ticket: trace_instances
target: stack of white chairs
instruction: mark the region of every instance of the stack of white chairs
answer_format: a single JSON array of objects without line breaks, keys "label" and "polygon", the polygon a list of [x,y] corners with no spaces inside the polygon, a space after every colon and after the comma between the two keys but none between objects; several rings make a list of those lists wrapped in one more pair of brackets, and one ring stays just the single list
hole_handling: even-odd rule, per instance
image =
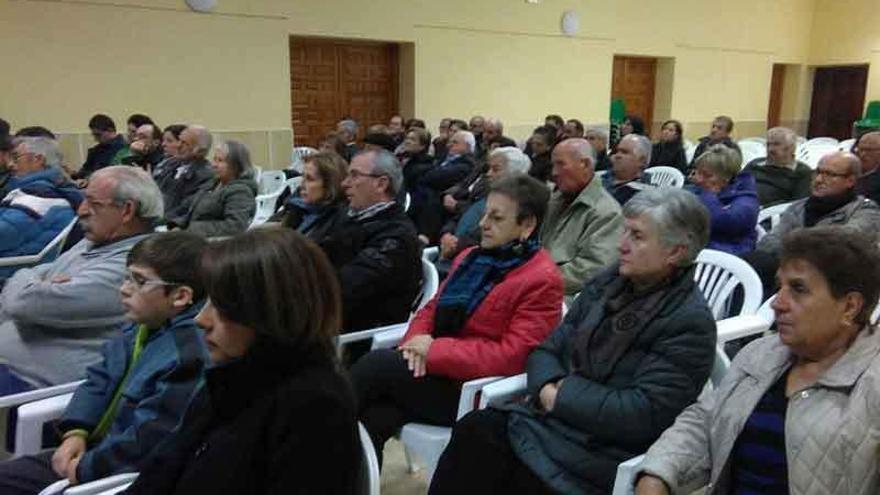
[{"label": "stack of white chairs", "polygon": [[659,187],[669,186],[670,187],[680,188],[684,186],[685,178],[681,171],[673,167],[665,166],[654,166],[647,169],[648,179],[652,185]]}]

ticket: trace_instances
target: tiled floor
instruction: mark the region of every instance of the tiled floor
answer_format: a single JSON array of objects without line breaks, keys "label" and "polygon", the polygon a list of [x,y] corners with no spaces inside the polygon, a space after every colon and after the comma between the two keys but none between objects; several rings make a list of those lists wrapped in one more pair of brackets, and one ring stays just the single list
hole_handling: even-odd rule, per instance
[{"label": "tiled floor", "polygon": [[412,474],[408,472],[402,445],[398,440],[392,439],[386,445],[384,452],[384,465],[381,478],[381,495],[420,495],[427,492],[427,482],[424,476],[424,469]]}]

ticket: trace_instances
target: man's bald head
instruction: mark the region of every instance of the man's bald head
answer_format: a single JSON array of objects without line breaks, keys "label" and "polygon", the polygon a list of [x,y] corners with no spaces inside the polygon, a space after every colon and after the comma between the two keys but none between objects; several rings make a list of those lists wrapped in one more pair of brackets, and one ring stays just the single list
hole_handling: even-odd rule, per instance
[{"label": "man's bald head", "polygon": [[863,135],[859,140],[856,148],[856,152],[861,161],[862,167],[862,174],[869,174],[875,172],[880,166],[880,131],[873,131]]}]

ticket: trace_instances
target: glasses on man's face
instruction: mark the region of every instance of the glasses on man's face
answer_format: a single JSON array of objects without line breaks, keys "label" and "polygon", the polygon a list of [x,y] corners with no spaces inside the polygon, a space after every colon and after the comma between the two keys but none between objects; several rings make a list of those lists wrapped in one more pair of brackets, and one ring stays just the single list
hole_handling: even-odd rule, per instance
[{"label": "glasses on man's face", "polygon": [[16,163],[20,162],[25,157],[34,155],[34,153],[25,151],[27,152],[20,153],[16,152],[12,152],[12,161]]},{"label": "glasses on man's face", "polygon": [[104,200],[100,200],[86,196],[85,197],[82,202],[83,206],[93,213],[99,210],[105,209],[111,206],[119,206],[118,202],[111,199]]},{"label": "glasses on man's face", "polygon": [[127,271],[123,281],[123,285],[129,285],[138,291],[142,291],[151,287],[166,286],[177,286],[177,283],[166,282],[158,279],[149,279],[131,271]]},{"label": "glasses on man's face", "polygon": [[382,174],[369,173],[361,172],[355,169],[349,169],[348,175],[352,180],[356,180],[362,177],[370,177],[377,178],[385,176]]},{"label": "glasses on man's face", "polygon": [[816,177],[820,176],[826,179],[844,178],[850,176],[851,174],[850,172],[842,173],[835,172],[827,169],[820,168],[816,170]]}]

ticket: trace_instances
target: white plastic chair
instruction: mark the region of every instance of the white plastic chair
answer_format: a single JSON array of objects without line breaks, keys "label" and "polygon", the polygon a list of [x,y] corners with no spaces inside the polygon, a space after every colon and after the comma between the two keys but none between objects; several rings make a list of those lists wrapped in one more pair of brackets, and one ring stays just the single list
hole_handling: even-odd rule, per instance
[{"label": "white plastic chair", "polygon": [[410,209],[411,203],[411,196],[409,192],[405,192],[404,210],[407,211]]},{"label": "white plastic chair", "polygon": [[665,166],[654,166],[647,169],[646,172],[649,176],[649,182],[653,185],[660,187],[668,186],[672,187],[681,188],[684,184],[685,178],[681,171],[673,167]]},{"label": "white plastic chair", "polygon": [[380,495],[380,469],[376,452],[368,433],[364,427],[359,421],[358,426],[359,437],[364,461],[362,464],[360,478],[361,485],[358,493],[362,495]]},{"label": "white plastic chair", "polygon": [[684,140],[683,144],[684,146],[686,157],[687,162],[690,163],[693,161],[696,150],[696,145],[692,142],[688,140]]},{"label": "white plastic chair", "polygon": [[138,477],[139,473],[123,473],[70,487],[68,479],[60,480],[50,485],[41,491],[38,495],[110,495],[118,493],[128,488],[134,481]]},{"label": "white plastic chair", "polygon": [[272,194],[287,187],[286,183],[287,179],[283,171],[277,170],[265,170],[261,175],[258,184],[258,190],[259,194]]},{"label": "white plastic chair", "polygon": [[780,223],[782,213],[791,206],[792,202],[788,202],[762,208],[759,212],[757,222],[759,225],[764,223],[767,220],[769,220],[770,231]]},{"label": "white plastic chair", "polygon": [[317,149],[305,146],[300,147],[296,147],[292,150],[291,161],[289,168],[295,170],[300,173],[303,173],[304,165],[304,159],[308,156],[318,153]]},{"label": "white plastic chair", "polygon": [[422,257],[427,260],[433,263],[439,259],[439,246],[430,246],[424,248],[422,252]]},{"label": "white plastic chair", "polygon": [[255,197],[256,205],[256,212],[248,228],[252,229],[267,222],[275,212],[275,206],[284,189],[283,188],[273,193],[260,195]]},{"label": "white plastic chair", "polygon": [[745,140],[738,141],[738,143],[742,156],[742,167],[744,167],[754,159],[766,157],[766,144],[761,142]]},{"label": "white plastic chair", "polygon": [[286,180],[286,186],[291,194],[296,194],[298,189],[299,189],[302,182],[302,176],[297,177],[293,177]]},{"label": "white plastic chair", "polygon": [[16,256],[0,258],[0,267],[17,267],[22,268],[32,266],[51,261],[58,257],[69,234],[76,224],[79,219],[75,216],[65,228],[54,238],[38,253],[32,255]]},{"label": "white plastic chair", "polygon": [[839,151],[837,144],[822,144],[824,143],[810,144],[808,143],[798,150],[798,159],[802,161],[815,171],[821,158],[829,154]]},{"label": "white plastic chair", "polygon": [[774,323],[775,319],[775,313],[771,306],[776,297],[776,294],[774,294],[763,303],[759,308],[756,313],[760,317],[766,321],[768,325],[768,327]]},{"label": "white plastic chair", "polygon": [[850,152],[852,148],[856,141],[856,139],[850,138],[852,139],[847,139],[839,143],[838,148],[841,151]]},{"label": "white plastic chair", "polygon": [[716,250],[704,249],[699,254],[696,261],[695,279],[705,298],[708,305],[717,321],[729,316],[731,300],[737,285],[743,285],[743,295],[742,306],[739,314],[754,314],[761,303],[762,295],[762,286],[759,276],[749,264],[736,256]]},{"label": "white plastic chair", "polygon": [[263,171],[262,167],[255,165],[253,165],[254,173],[254,179],[259,185]]},{"label": "white plastic chair", "polygon": [[830,137],[818,137],[807,140],[805,144],[808,146],[820,145],[824,145],[838,147],[840,143],[836,138]]},{"label": "white plastic chair", "polygon": [[759,143],[763,146],[767,145],[766,144],[766,138],[762,136],[752,136],[754,137],[749,137],[741,139],[738,143],[740,145],[744,142],[755,142]]}]

